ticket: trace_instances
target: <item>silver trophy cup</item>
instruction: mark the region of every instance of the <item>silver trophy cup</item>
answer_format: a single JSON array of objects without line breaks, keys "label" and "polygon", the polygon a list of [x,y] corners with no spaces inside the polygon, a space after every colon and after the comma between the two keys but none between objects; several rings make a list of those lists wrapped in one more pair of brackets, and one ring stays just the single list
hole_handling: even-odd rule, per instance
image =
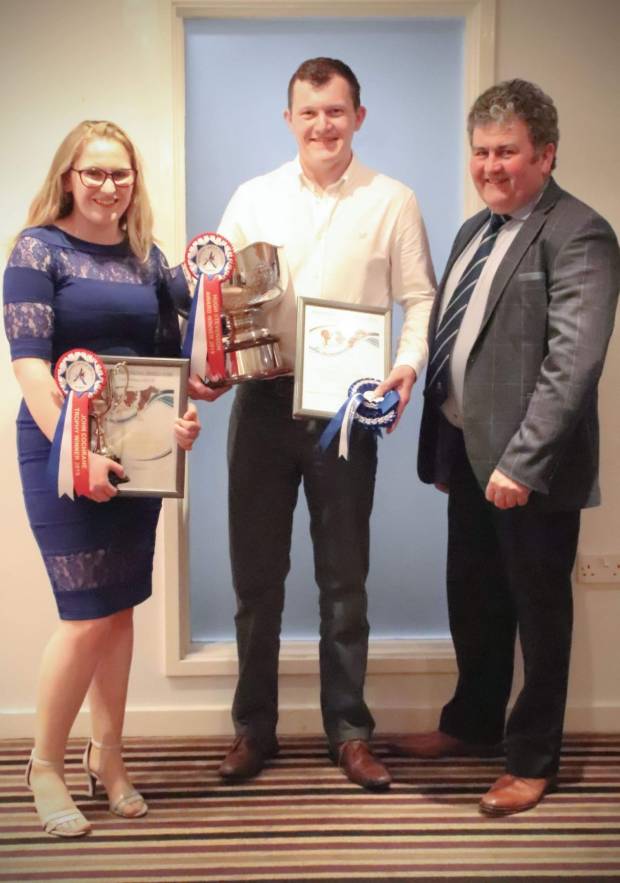
[{"label": "silver trophy cup", "polygon": [[[91,415],[94,425],[94,430],[91,434],[91,450],[116,462],[121,463],[120,457],[107,438],[105,432],[105,418],[116,410],[123,401],[129,382],[129,370],[126,362],[120,362],[107,369],[107,380],[100,396],[91,401]],[[114,473],[109,472],[109,482],[115,486],[130,481],[129,477],[121,478]]]},{"label": "silver trophy cup", "polygon": [[289,372],[283,365],[278,342],[279,338],[263,325],[262,306],[268,303],[273,303],[284,295],[280,280],[280,267],[277,248],[269,243],[256,242],[236,252],[236,265],[231,279],[222,285],[223,320],[224,330],[223,341],[225,353],[226,376],[221,383],[209,383],[214,386],[251,380],[271,378]]}]

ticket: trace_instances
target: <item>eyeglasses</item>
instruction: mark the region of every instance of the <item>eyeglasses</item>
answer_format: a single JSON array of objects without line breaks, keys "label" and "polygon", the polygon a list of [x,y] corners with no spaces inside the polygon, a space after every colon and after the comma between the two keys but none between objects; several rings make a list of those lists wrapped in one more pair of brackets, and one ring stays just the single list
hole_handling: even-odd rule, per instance
[{"label": "eyeglasses", "polygon": [[136,174],[135,170],[130,168],[124,169],[117,169],[110,171],[95,167],[91,167],[83,169],[78,169],[71,166],[71,170],[77,172],[83,185],[88,188],[98,188],[104,185],[104,184],[109,177],[117,188],[130,187],[135,181]]}]

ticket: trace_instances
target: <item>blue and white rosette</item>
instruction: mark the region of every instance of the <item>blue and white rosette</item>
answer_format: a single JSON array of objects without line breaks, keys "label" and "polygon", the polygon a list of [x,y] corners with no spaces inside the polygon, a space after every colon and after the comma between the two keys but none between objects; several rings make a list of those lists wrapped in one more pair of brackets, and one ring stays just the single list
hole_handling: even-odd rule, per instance
[{"label": "blue and white rosette", "polygon": [[382,429],[388,427],[397,420],[397,409],[400,397],[396,391],[391,390],[384,396],[374,400],[373,395],[380,381],[374,379],[364,378],[357,381],[350,386],[347,399],[325,429],[318,443],[323,452],[327,449],[338,432],[340,432],[338,455],[348,461],[349,445],[351,432],[354,421],[365,428],[380,434]]},{"label": "blue and white rosette", "polygon": [[89,350],[74,349],[59,356],[53,376],[60,390],[65,397],[55,432],[49,457],[47,472],[60,497],[66,494],[73,501],[75,492],[79,495],[86,495],[89,490],[88,452],[90,447],[89,418],[89,404],[91,399],[99,395],[106,383],[106,372],[104,364],[98,356]]}]

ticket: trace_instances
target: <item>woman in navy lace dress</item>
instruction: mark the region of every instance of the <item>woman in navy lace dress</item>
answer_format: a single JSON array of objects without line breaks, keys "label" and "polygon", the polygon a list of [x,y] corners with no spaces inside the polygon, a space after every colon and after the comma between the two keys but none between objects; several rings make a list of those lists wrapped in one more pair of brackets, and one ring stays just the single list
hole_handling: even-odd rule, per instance
[{"label": "woman in navy lace dress", "polygon": [[[152,218],[138,155],[125,133],[110,122],[85,122],[76,127],[60,145],[42,189],[31,206],[27,225],[16,241],[4,277],[4,312],[14,369],[24,395],[18,418],[18,446],[21,477],[28,516],[51,581],[61,620],[44,653],[38,693],[35,745],[26,775],[42,824],[48,833],[66,837],[86,834],[91,827],[72,801],[64,782],[64,753],[72,724],[88,692],[93,732],[83,760],[92,794],[99,780],[107,791],[111,811],[129,819],[146,814],[146,802],[129,782],[121,754],[121,738],[133,641],[132,608],[150,595],[155,530],[160,508],[159,499],[118,497],[108,473],[124,474],[121,465],[96,453],[89,454],[89,493],[84,497],[59,499],[46,476],[47,459],[62,403],[50,371],[59,355],[71,348],[85,348],[101,353],[147,356],[179,354],[179,328],[171,300],[176,290],[183,294],[187,287],[181,270],[170,270],[152,237]],[[178,444],[189,450],[200,428],[192,405],[175,428]]]}]

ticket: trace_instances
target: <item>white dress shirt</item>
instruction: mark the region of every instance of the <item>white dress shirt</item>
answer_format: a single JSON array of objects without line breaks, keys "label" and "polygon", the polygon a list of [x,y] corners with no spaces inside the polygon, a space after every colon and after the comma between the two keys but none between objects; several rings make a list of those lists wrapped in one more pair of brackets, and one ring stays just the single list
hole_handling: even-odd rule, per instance
[{"label": "white dress shirt", "polygon": [[[531,213],[545,189],[532,201],[520,209],[513,211],[509,220],[500,229],[495,243],[471,295],[455,342],[450,361],[450,375],[448,396],[441,407],[446,419],[455,426],[463,429],[463,397],[465,372],[468,359],[481,327],[485,312],[491,286],[495,275],[510,246],[518,234],[524,222]],[[480,243],[487,226],[486,222],[459,256],[453,265],[444,288],[437,326],[464,272]]]},{"label": "white dress shirt", "polygon": [[395,364],[409,364],[419,376],[427,360],[427,326],[435,289],[435,281],[424,224],[413,192],[400,182],[366,168],[353,157],[344,175],[336,182],[323,190],[304,177],[298,158],[265,175],[250,180],[239,187],[228,204],[218,230],[237,250],[257,241],[265,241],[283,248],[285,296],[267,313],[269,326],[279,337],[285,365],[294,367],[296,337],[296,297],[302,296],[347,302],[363,305],[388,307],[392,299],[404,309],[404,321]]}]

